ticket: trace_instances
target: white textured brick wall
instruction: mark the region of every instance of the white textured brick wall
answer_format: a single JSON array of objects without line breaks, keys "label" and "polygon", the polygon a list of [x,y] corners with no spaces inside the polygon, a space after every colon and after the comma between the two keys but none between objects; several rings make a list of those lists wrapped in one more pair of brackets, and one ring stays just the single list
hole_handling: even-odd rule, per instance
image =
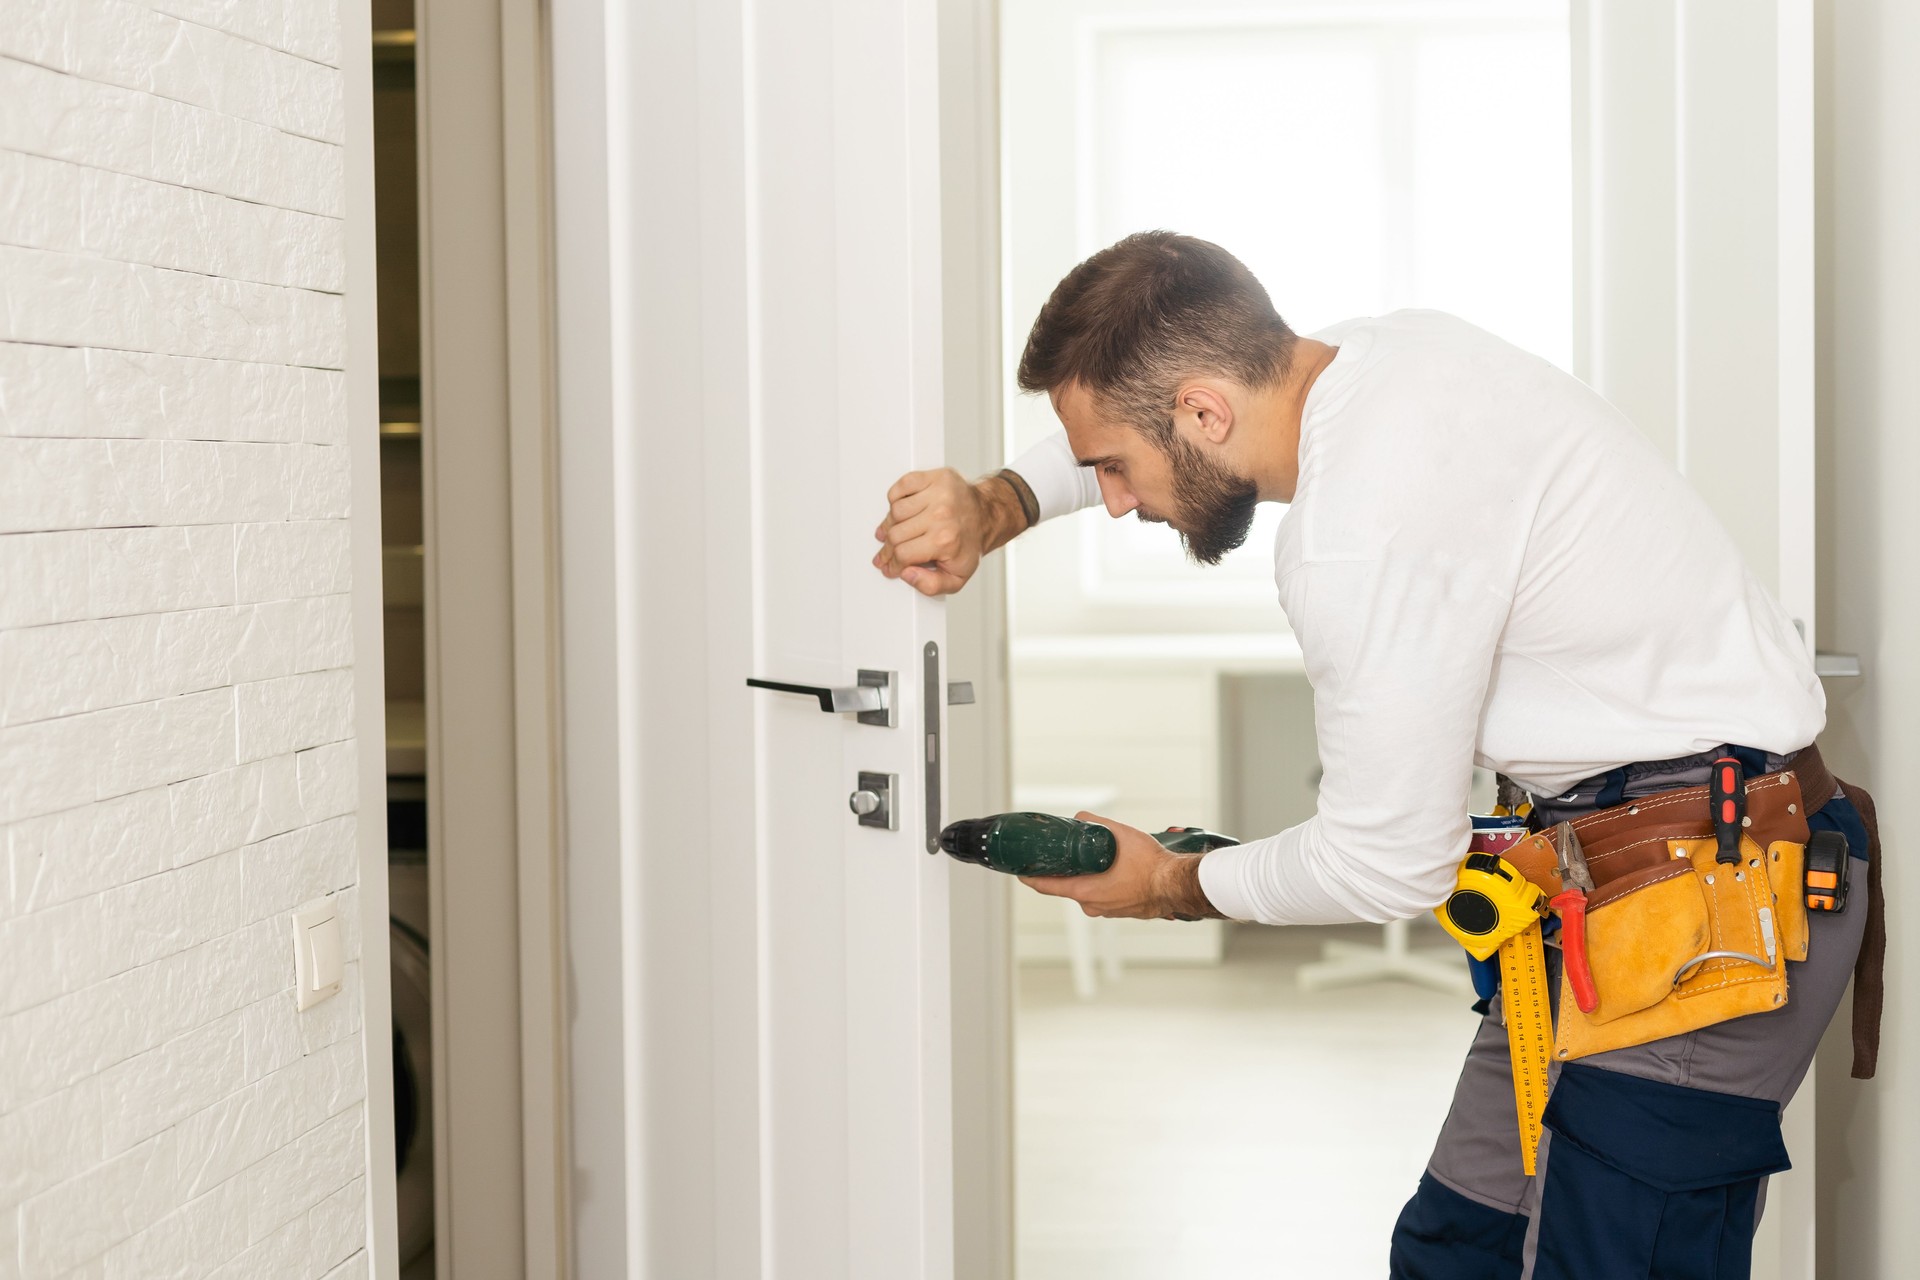
[{"label": "white textured brick wall", "polygon": [[[366,1275],[364,1098],[356,876],[343,290],[343,119],[338,20],[332,0],[0,0],[0,1278],[341,1277]],[[294,1010],[289,910],[323,894],[340,894],[350,960],[345,992],[303,1014]]]}]

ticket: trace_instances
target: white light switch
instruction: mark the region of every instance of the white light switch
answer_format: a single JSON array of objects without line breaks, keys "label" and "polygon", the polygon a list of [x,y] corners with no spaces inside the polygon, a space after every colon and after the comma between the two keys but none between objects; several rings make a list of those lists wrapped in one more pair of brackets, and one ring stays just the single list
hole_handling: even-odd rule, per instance
[{"label": "white light switch", "polygon": [[328,898],[299,909],[293,913],[297,1008],[303,1010],[338,993],[343,981],[343,952],[340,923],[335,899]]}]

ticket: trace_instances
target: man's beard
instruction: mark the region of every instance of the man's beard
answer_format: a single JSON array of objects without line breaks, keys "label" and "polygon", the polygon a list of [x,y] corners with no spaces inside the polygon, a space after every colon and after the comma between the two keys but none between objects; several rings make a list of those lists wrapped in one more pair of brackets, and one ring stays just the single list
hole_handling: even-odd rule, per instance
[{"label": "man's beard", "polygon": [[1172,517],[1138,516],[1148,523],[1168,523],[1179,533],[1188,557],[1200,565],[1217,566],[1226,555],[1243,545],[1250,532],[1259,501],[1257,487],[1251,479],[1237,475],[1202,452],[1197,446],[1177,435],[1161,447],[1171,464],[1176,512]]}]

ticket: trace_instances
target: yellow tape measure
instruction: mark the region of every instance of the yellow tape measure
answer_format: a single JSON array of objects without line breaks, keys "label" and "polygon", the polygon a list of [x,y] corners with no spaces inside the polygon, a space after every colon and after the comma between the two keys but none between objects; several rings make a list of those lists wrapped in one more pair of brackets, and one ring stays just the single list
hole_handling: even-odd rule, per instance
[{"label": "yellow tape measure", "polygon": [[1553,1033],[1541,929],[1538,920],[1499,946],[1502,1009],[1506,1026],[1524,1173],[1533,1177],[1548,1091],[1548,1073]]}]

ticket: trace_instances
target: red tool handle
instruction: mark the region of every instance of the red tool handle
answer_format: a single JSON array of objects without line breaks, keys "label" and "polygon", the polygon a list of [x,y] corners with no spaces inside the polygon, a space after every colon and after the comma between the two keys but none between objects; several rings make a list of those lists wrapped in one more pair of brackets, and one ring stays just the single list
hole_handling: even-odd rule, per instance
[{"label": "red tool handle", "polygon": [[1716,861],[1722,864],[1737,864],[1740,860],[1740,841],[1746,815],[1746,799],[1743,771],[1740,762],[1730,756],[1714,760],[1710,788],[1710,799],[1717,846]]},{"label": "red tool handle", "polygon": [[1550,905],[1559,913],[1563,965],[1577,1005],[1582,1013],[1591,1014],[1597,1008],[1598,998],[1588,957],[1585,928],[1587,901],[1585,892],[1577,888],[1568,888],[1550,900]]}]

